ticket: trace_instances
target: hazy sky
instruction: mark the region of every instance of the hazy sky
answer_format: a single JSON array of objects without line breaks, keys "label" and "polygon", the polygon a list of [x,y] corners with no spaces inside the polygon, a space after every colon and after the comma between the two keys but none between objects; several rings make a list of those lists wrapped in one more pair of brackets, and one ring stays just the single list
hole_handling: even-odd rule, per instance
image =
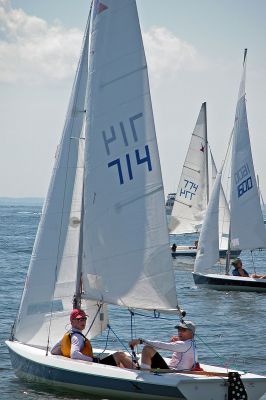
[{"label": "hazy sky", "polygon": [[[247,72],[247,106],[254,162],[260,181],[262,192],[266,195],[265,161],[266,147],[266,0],[137,0],[148,64],[154,113],[164,182],[166,193],[175,190],[190,138],[202,102],[207,101],[209,139],[218,167],[224,157],[230,132],[233,125],[236,101],[241,73],[244,48],[248,47]],[[28,197],[35,196],[45,197],[53,165],[54,157],[64,123],[65,115],[77,62],[90,2],[86,0],[0,0],[0,133],[1,137],[0,154],[0,196]]]}]

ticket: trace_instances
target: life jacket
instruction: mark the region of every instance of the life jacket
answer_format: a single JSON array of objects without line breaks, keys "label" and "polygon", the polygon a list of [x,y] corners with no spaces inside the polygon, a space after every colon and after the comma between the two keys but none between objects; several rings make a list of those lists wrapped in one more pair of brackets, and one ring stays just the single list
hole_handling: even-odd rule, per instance
[{"label": "life jacket", "polygon": [[81,349],[81,353],[92,358],[93,358],[93,353],[91,344],[89,340],[80,332],[67,332],[63,337],[61,341],[61,352],[63,356],[68,357],[70,358],[71,348],[71,338],[73,334],[73,333],[78,334],[82,336],[84,340],[84,345],[82,351]]}]

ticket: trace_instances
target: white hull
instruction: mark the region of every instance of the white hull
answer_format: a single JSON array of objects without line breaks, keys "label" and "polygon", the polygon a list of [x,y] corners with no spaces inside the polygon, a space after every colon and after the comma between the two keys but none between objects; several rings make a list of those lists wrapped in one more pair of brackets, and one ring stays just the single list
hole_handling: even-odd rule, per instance
[{"label": "white hull", "polygon": [[[204,370],[215,372],[217,376],[210,376],[194,373],[154,373],[136,370],[132,370],[74,360],[58,356],[46,355],[45,350],[35,348],[16,342],[7,341],[6,343],[9,348],[12,365],[17,376],[26,379],[31,382],[39,382],[83,392],[104,396],[128,399],[196,400],[222,400],[226,399],[228,389],[227,382],[227,376],[217,375],[222,373],[228,373],[226,369],[204,365]],[[248,373],[241,373],[241,377],[246,389],[249,399],[258,400],[266,391],[266,377]]]},{"label": "white hull", "polygon": [[[183,245],[185,246],[178,246],[176,247],[176,251],[171,253],[173,258],[180,257],[190,257],[195,258],[197,254],[197,250],[195,247],[191,246],[187,246]],[[227,249],[220,249],[219,252],[219,257],[222,258],[226,258],[227,253]],[[235,251],[231,251],[231,257],[236,257],[240,255],[241,251],[242,250],[237,250]]]}]

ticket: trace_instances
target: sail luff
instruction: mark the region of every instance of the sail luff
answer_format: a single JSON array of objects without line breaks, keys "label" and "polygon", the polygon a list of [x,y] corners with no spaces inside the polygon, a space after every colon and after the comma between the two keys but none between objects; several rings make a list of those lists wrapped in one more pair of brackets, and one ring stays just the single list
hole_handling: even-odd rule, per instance
[{"label": "sail luff", "polygon": [[232,151],[231,186],[231,248],[234,249],[248,250],[266,247],[266,232],[264,226],[262,211],[260,205],[259,195],[256,180],[251,149],[247,116],[245,94],[246,60],[246,50],[245,53],[243,71],[240,85],[236,111]]},{"label": "sail luff", "polygon": [[91,56],[89,66],[87,127],[86,132],[85,188],[84,193],[85,206],[84,223],[84,289],[86,297],[99,299],[114,304],[122,304],[128,307],[135,307],[168,309],[176,307],[177,301],[164,205],[164,195],[149,87],[146,60],[141,36],[135,0],[105,0],[105,10],[94,8],[91,35]]}]

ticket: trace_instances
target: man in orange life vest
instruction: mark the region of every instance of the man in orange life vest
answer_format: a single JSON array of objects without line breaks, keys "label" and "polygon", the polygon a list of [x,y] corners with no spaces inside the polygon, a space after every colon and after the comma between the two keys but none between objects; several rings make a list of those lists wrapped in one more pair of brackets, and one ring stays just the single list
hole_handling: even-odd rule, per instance
[{"label": "man in orange life vest", "polygon": [[81,333],[85,329],[87,317],[84,311],[80,309],[73,309],[70,315],[71,330],[66,333],[61,340],[54,345],[51,350],[51,354],[56,355],[62,355],[69,358],[93,362],[97,362],[97,363],[115,366],[120,366],[126,368],[134,368],[134,365],[132,365],[132,359],[126,355],[122,352],[117,352],[102,359],[97,359],[99,358],[93,356],[93,352],[92,347],[90,341]]}]

